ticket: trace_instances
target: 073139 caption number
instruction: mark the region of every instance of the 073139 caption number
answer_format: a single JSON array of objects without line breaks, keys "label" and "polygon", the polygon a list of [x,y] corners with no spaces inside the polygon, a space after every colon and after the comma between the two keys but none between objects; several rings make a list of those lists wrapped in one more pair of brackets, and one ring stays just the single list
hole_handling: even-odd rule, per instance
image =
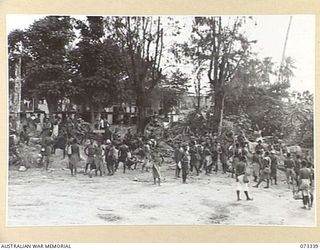
[{"label": "073139 caption number", "polygon": [[319,244],[300,244],[300,248],[305,249],[318,249],[319,248]]}]

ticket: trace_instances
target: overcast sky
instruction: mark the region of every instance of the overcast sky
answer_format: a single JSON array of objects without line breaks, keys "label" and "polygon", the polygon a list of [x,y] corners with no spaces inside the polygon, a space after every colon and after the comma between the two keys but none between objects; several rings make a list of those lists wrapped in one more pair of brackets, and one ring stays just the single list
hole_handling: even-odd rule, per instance
[{"label": "overcast sky", "polygon": [[[300,91],[308,90],[314,93],[315,83],[315,15],[294,15],[292,21],[286,52],[286,56],[291,56],[295,61],[296,68],[294,72],[295,76],[290,89]],[[254,50],[259,54],[261,58],[266,57],[272,57],[274,62],[280,64],[285,37],[289,22],[290,16],[282,15],[265,15],[261,16],[254,16],[257,25],[253,26],[253,24],[247,27],[247,34],[251,40],[257,40],[257,44],[254,46]],[[44,16],[45,15],[7,15],[7,33],[15,29],[25,29],[36,20]],[[193,18],[191,16],[182,18],[186,20]]]}]

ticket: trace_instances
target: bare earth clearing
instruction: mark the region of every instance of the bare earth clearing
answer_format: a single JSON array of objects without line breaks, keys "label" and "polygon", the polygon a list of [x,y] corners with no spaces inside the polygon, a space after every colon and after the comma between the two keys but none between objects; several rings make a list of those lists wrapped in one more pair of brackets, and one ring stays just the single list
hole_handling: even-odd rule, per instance
[{"label": "bare earth clearing", "polygon": [[[163,182],[161,186],[153,186],[152,173],[141,173],[140,170],[129,171],[124,175],[121,168],[113,177],[95,177],[91,179],[81,173],[71,178],[69,170],[63,170],[66,166],[68,160],[61,160],[62,152],[58,150],[52,158],[51,168],[55,170],[49,173],[42,169],[32,168],[25,172],[20,172],[13,168],[9,172],[8,195],[8,226],[45,225],[55,226],[64,225],[108,225],[171,224],[211,224],[244,225],[292,225],[315,226],[315,207],[311,211],[301,209],[302,204],[301,200],[293,200],[292,191],[288,189],[284,182],[284,174],[279,170],[279,184],[265,191],[263,183],[258,189],[251,188],[249,192],[254,199],[253,201],[246,201],[243,193],[241,194],[243,201],[236,202],[235,180],[221,173],[206,176],[202,173],[199,177],[190,175],[188,184],[182,184],[180,179],[174,178],[174,170],[167,167],[171,164],[165,164],[161,167]],[[250,182],[251,187],[254,182]]]}]

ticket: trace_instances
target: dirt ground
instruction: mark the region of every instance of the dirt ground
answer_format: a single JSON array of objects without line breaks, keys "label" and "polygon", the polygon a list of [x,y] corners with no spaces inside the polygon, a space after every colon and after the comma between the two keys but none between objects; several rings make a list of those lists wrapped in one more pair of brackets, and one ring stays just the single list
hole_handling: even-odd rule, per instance
[{"label": "dirt ground", "polygon": [[[199,177],[191,174],[187,185],[181,183],[181,179],[174,178],[174,170],[168,162],[161,167],[163,182],[161,186],[153,185],[152,172],[143,173],[139,170],[133,170],[123,174],[121,168],[114,176],[96,177],[90,178],[81,172],[75,177],[71,177],[70,172],[66,170],[67,160],[61,160],[62,152],[57,150],[57,154],[53,156],[51,166],[53,172],[47,172],[43,169],[31,168],[24,172],[19,172],[16,167],[9,170],[8,197],[8,226],[47,225],[55,226],[64,225],[130,225],[153,224],[215,224],[238,225],[288,225],[315,226],[315,208],[308,210],[301,209],[302,201],[293,199],[292,191],[288,189],[285,183],[283,173],[279,170],[279,185],[264,190],[264,183],[257,189],[251,187],[249,192],[254,199],[253,201],[246,201],[242,192],[242,201],[236,201],[235,179],[221,173],[206,176],[202,173]],[[255,184],[251,181],[250,186]]]}]

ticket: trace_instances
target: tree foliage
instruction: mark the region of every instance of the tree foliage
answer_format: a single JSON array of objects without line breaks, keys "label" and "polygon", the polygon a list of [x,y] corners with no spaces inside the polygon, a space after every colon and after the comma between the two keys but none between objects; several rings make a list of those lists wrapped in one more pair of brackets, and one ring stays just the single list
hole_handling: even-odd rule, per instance
[{"label": "tree foliage", "polygon": [[79,40],[75,47],[72,51],[70,57],[72,58],[73,70],[73,85],[76,91],[72,96],[79,103],[84,102],[89,104],[92,111],[94,111],[94,106],[102,107],[110,104],[116,100],[118,100],[118,85],[124,76],[123,71],[123,67],[119,47],[114,41],[106,36],[104,30],[104,22],[103,17],[97,16],[88,16],[85,21],[79,20],[76,21],[76,27],[80,32]]},{"label": "tree foliage", "polygon": [[45,98],[50,112],[54,111],[60,98],[68,94],[71,86],[70,83],[70,74],[67,61],[67,53],[68,45],[72,42],[74,35],[70,17],[64,16],[49,16],[34,22],[25,32],[24,53],[28,54],[31,59],[26,65],[25,84],[25,88],[29,90],[32,96],[39,98]]},{"label": "tree foliage", "polygon": [[208,79],[212,89],[214,105],[213,125],[213,130],[217,132],[221,132],[225,98],[228,91],[228,85],[232,83],[235,76],[239,68],[250,55],[250,44],[253,42],[248,40],[242,31],[242,26],[246,23],[248,18],[244,17],[230,17],[227,19],[220,17],[195,17],[193,24],[191,45],[197,49],[191,50],[190,56],[197,62],[205,62],[207,66],[206,69]]},{"label": "tree foliage", "polygon": [[138,108],[138,117],[137,126],[139,132],[143,133],[147,121],[146,116],[148,98],[153,90],[160,82],[163,76],[161,66],[161,61],[163,53],[163,39],[164,33],[161,27],[161,21],[160,17],[140,17],[115,17],[107,18],[106,22],[109,29],[110,36],[117,41],[121,50],[126,72],[132,89],[136,97],[136,104]]},{"label": "tree foliage", "polygon": [[161,100],[164,114],[167,114],[172,111],[172,108],[175,107],[179,106],[180,101],[187,92],[188,86],[189,88],[188,83],[190,79],[185,73],[182,73],[178,68],[176,71],[172,72],[172,74],[167,76],[163,82],[160,87]]},{"label": "tree foliage", "polygon": [[[138,110],[137,130],[142,133],[148,120],[147,112],[155,96],[160,99],[164,113],[169,113],[174,106],[179,106],[179,102],[188,91],[192,90],[198,98],[198,103],[189,117],[194,120],[191,127],[203,126],[206,131],[220,132],[232,123],[236,130],[253,130],[258,128],[265,135],[276,135],[282,138],[289,138],[292,143],[301,143],[311,147],[313,139],[313,95],[308,92],[290,94],[291,81],[294,76],[295,62],[292,57],[285,57],[280,68],[271,57],[261,58],[250,49],[253,42],[246,37],[245,28],[251,24],[252,18],[236,16],[228,17],[193,17],[189,35],[190,39],[181,42],[182,19],[169,17],[133,16],[113,17],[89,16],[84,19],[77,19],[66,16],[48,16],[34,22],[27,30],[13,30],[8,36],[9,70],[9,87],[13,87],[16,59],[21,56],[23,97],[46,98],[50,112],[55,111],[59,101],[64,98],[69,98],[73,103],[90,106],[92,112],[113,103],[137,104]],[[200,109],[200,101],[206,86],[210,86],[212,104],[205,117]],[[171,46],[166,43],[168,37],[178,40]],[[169,74],[164,73],[167,67],[173,67]],[[172,66],[172,59],[176,64]]]}]

